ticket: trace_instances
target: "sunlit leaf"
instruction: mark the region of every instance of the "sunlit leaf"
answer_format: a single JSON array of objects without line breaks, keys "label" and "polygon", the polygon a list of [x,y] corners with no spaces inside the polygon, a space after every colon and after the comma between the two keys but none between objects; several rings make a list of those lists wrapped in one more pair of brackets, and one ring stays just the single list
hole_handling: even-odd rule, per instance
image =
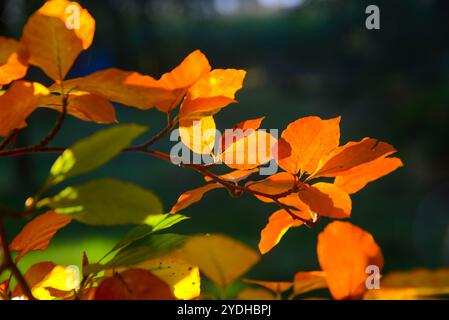
[{"label": "sunlit leaf", "polygon": [[39,103],[39,99],[43,96],[49,94],[48,89],[38,83],[34,83],[23,81],[15,81],[2,96],[0,94],[0,136],[8,136],[9,133],[15,129],[20,129],[26,127],[27,125],[25,120],[37,107]]},{"label": "sunlit leaf", "polygon": [[71,216],[59,215],[52,211],[46,213],[39,216],[28,223],[10,244],[10,250],[19,252],[16,258],[16,261],[20,260],[23,256],[29,252],[37,250],[46,250],[57,231],[69,224],[72,220]]},{"label": "sunlit leaf", "polygon": [[26,74],[28,69],[28,53],[25,47],[19,42],[15,40],[0,36],[0,87],[8,84],[15,80],[23,78]]},{"label": "sunlit leaf", "polygon": [[269,221],[265,228],[261,231],[261,238],[259,244],[259,249],[262,254],[265,254],[278,244],[287,231],[291,228],[300,226],[303,223],[299,220],[295,220],[289,213],[284,210],[278,210],[270,216]]},{"label": "sunlit leaf", "polygon": [[[42,69],[48,76],[54,80],[63,80],[80,53],[84,50],[88,49],[92,43],[95,31],[95,21],[91,15],[76,2],[61,0],[51,0],[46,2],[39,10],[30,17],[23,31],[22,41],[28,49],[30,54],[30,63]],[[79,19],[74,20],[71,15],[79,13]],[[79,26],[73,24],[79,21]],[[71,22],[72,25],[67,24]]]},{"label": "sunlit leaf", "polygon": [[328,120],[323,120],[318,117],[306,117],[297,120],[289,125],[283,133],[278,145],[278,163],[281,168],[293,174],[302,173],[311,173],[315,171],[321,158],[333,150],[338,147],[340,138],[340,117]]},{"label": "sunlit leaf", "polygon": [[[258,172],[260,170],[258,168],[247,170],[236,170],[229,173],[222,175],[217,176],[222,180],[230,182],[237,183],[241,181],[246,179],[254,173]],[[204,178],[206,182],[210,182],[214,180],[208,176],[205,176]]]},{"label": "sunlit leaf", "polygon": [[[267,194],[268,195],[277,195],[285,193],[291,190],[295,187],[295,177],[290,174],[285,172],[281,172],[268,177],[263,180],[252,182],[248,182],[246,185],[249,189]],[[266,202],[273,202],[273,200],[269,198],[257,195],[255,196],[260,200]]]},{"label": "sunlit leaf", "polygon": [[112,250],[113,251],[120,249],[135,241],[153,233],[169,228],[173,225],[190,218],[180,214],[159,214],[157,215],[151,215],[145,220],[144,224],[137,226],[128,232],[116,245]]},{"label": "sunlit leaf", "polygon": [[351,194],[357,192],[366,186],[370,182],[374,181],[392,172],[398,168],[403,166],[402,161],[398,158],[380,158],[373,161],[353,168],[348,171],[343,175],[340,175],[336,177],[334,184],[338,186],[342,189]]},{"label": "sunlit leaf", "polygon": [[257,252],[238,241],[225,236],[216,234],[217,235],[208,235],[204,236],[200,235],[192,237],[188,240],[183,247],[182,252],[186,259],[192,263],[199,266],[201,272],[220,287],[225,288],[246,272],[259,261],[260,257]]},{"label": "sunlit leaf", "polygon": [[366,284],[367,277],[366,268],[372,265],[376,266],[381,270],[383,266],[383,258],[381,250],[373,238],[372,235],[360,228],[355,226],[348,222],[335,221],[328,225],[318,237],[317,253],[321,269],[326,273],[328,286],[332,296],[336,299],[360,299],[367,289]]},{"label": "sunlit leaf", "polygon": [[63,190],[55,196],[43,199],[38,204],[39,207],[46,206],[54,209],[57,213],[69,215],[76,220],[86,224],[106,226],[115,225],[138,224],[145,223],[149,216],[162,214],[163,210],[160,200],[151,192],[133,184],[111,179],[105,179],[101,180],[96,180],[82,185],[69,187]]},{"label": "sunlit leaf", "polygon": [[215,183],[211,183],[213,184],[208,184],[204,186],[184,192],[178,199],[177,202],[172,208],[170,212],[172,213],[176,213],[190,206],[195,203],[199,202],[203,198],[204,194],[210,191],[218,188],[222,188],[221,184]]},{"label": "sunlit leaf", "polygon": [[213,117],[209,117],[197,118],[185,118],[180,120],[179,125],[179,132],[181,140],[189,149],[198,154],[210,155],[213,150],[215,145],[216,131],[216,125]]},{"label": "sunlit leaf", "polygon": [[105,164],[116,156],[135,139],[147,130],[147,128],[139,125],[119,125],[98,132],[87,138],[79,141],[65,151],[55,162],[51,169],[50,182],[54,184],[59,183],[69,178],[89,172]]}]

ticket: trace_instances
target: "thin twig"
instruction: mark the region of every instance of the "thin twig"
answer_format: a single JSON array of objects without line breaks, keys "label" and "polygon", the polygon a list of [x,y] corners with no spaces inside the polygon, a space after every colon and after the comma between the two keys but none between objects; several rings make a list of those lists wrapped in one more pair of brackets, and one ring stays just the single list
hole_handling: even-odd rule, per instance
[{"label": "thin twig", "polygon": [[5,269],[9,269],[12,273],[16,279],[18,284],[21,288],[24,295],[30,300],[35,300],[30,288],[27,283],[25,279],[15,263],[12,258],[7,239],[3,219],[4,218],[0,217],[0,241],[2,246],[3,254],[3,262]]},{"label": "thin twig", "polygon": [[7,148],[15,139],[16,138],[19,131],[18,129],[14,129],[9,135],[9,136],[4,139],[0,144],[0,150],[3,150]]}]

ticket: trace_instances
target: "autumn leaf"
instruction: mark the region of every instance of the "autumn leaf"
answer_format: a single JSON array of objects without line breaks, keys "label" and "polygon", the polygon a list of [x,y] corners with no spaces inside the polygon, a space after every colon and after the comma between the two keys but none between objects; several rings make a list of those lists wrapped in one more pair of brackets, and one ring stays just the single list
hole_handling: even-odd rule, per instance
[{"label": "autumn leaf", "polygon": [[150,271],[160,279],[168,284],[173,294],[177,299],[186,300],[192,300],[198,298],[201,292],[200,288],[201,284],[199,268],[195,265],[187,261],[177,250],[167,255],[148,260],[137,265],[137,267]]},{"label": "autumn leaf", "polygon": [[311,211],[321,216],[338,219],[349,218],[352,210],[352,203],[348,194],[343,190],[337,186],[330,183],[320,182],[310,186],[304,184],[302,188],[298,191],[298,198],[309,207]]},{"label": "autumn leaf", "polygon": [[230,144],[226,150],[225,149],[218,159],[232,169],[245,170],[249,170],[261,166],[275,158],[275,154],[273,153],[273,149],[278,141],[270,134],[263,130],[258,130],[250,132],[250,134]]},{"label": "autumn leaf", "polygon": [[301,226],[302,222],[293,218],[289,213],[284,210],[278,210],[270,216],[269,221],[265,228],[261,231],[261,238],[259,244],[259,249],[262,254],[265,254],[278,244],[287,231],[291,228]]},{"label": "autumn leaf", "polygon": [[[270,195],[279,195],[290,191],[295,188],[296,181],[294,176],[289,173],[281,172],[270,176],[263,180],[258,181],[254,181],[246,183],[246,186],[251,190],[264,193]],[[255,196],[260,200],[264,202],[273,202],[273,200],[266,197],[260,196],[256,194]]]},{"label": "autumn leaf", "polygon": [[167,112],[170,111],[178,105],[186,93],[186,90],[192,86],[203,76],[207,75],[210,71],[211,67],[205,55],[200,50],[196,50],[190,54],[174,69],[170,72],[164,74],[159,81],[160,86],[174,92],[173,99],[161,102],[156,104],[157,109],[163,112]]},{"label": "autumn leaf", "polygon": [[2,96],[0,94],[0,136],[8,136],[9,133],[15,129],[20,129],[26,127],[27,125],[25,121],[28,116],[36,109],[42,96],[49,94],[48,89],[38,83],[34,83],[23,81],[15,81]]},{"label": "autumn leaf", "polygon": [[[23,31],[22,41],[27,48],[30,54],[30,64],[34,65],[42,69],[48,76],[54,80],[63,80],[80,53],[90,47],[92,43],[95,31],[95,21],[88,11],[81,7],[78,3],[65,0],[49,0],[39,10],[30,17]],[[66,22],[70,22],[70,9],[76,10],[80,13],[79,20],[79,27],[68,28]]]},{"label": "autumn leaf", "polygon": [[179,212],[195,203],[199,202],[201,200],[205,193],[215,189],[222,188],[221,184],[213,183],[194,189],[190,190],[184,193],[178,198],[177,202],[169,212],[173,214]]},{"label": "autumn leaf", "polygon": [[334,184],[344,190],[350,194],[356,193],[363,188],[370,182],[374,181],[394,171],[398,168],[403,166],[402,161],[398,158],[379,158],[375,160],[359,166],[353,168],[348,171],[343,175],[340,175],[336,177]]},{"label": "autumn leaf", "polygon": [[408,271],[398,271],[387,274],[381,278],[380,288],[376,289],[370,290],[365,294],[364,299],[369,300],[406,300],[429,299],[436,299],[440,296],[449,294],[449,269],[445,268],[433,270],[423,269],[415,269]]},{"label": "autumn leaf", "polygon": [[318,117],[306,117],[297,120],[289,125],[283,132],[278,145],[278,163],[281,168],[293,174],[301,173],[301,174],[314,172],[321,158],[339,146],[340,130],[339,125],[340,121],[340,117],[328,120],[323,120]]},{"label": "autumn leaf", "polygon": [[227,149],[230,145],[238,140],[243,138],[249,135],[254,131],[259,129],[265,117],[260,118],[247,120],[239,123],[235,125],[232,129],[227,129],[224,133],[221,138],[221,152]]},{"label": "autumn leaf", "polygon": [[[67,113],[83,121],[91,121],[103,124],[113,123],[117,122],[115,109],[110,102],[103,98],[87,92],[77,91],[72,91],[67,97]],[[59,95],[48,95],[41,98],[39,103],[41,106],[62,112],[62,97]]]},{"label": "autumn leaf", "polygon": [[366,268],[371,265],[377,266],[380,270],[383,266],[383,258],[381,250],[370,233],[348,222],[335,221],[328,225],[318,237],[317,253],[321,269],[326,273],[328,286],[333,297],[338,300],[345,299],[360,299],[366,291],[366,282],[368,275],[366,272]]},{"label": "autumn leaf", "polygon": [[188,118],[180,119],[179,124],[179,132],[181,140],[185,146],[195,153],[202,155],[211,155],[215,145],[216,133],[216,126],[213,116],[197,118]]},{"label": "autumn leaf", "polygon": [[150,272],[142,269],[131,269],[115,274],[111,277],[104,279],[96,290],[94,300],[173,300],[174,298],[168,285]]},{"label": "autumn leaf", "polygon": [[327,280],[326,273],[322,271],[305,271],[296,273],[294,277],[293,292],[293,296],[296,296],[320,289],[327,288]]},{"label": "autumn leaf", "polygon": [[16,258],[16,263],[25,255],[29,252],[37,250],[46,250],[57,231],[66,226],[72,221],[72,217],[57,214],[52,211],[48,211],[48,212],[39,216],[28,223],[10,244],[10,250],[19,252]]},{"label": "autumn leaf", "polygon": [[235,93],[242,88],[244,79],[246,74],[245,70],[225,69],[216,69],[199,78],[197,82],[192,85],[189,89],[180,110],[180,118],[187,117],[209,116],[213,115],[228,105],[235,102]]},{"label": "autumn leaf", "polygon": [[[128,106],[135,107],[144,110],[151,109],[157,105],[166,103],[170,104],[176,97],[173,91],[160,85],[158,81],[150,76],[143,75],[137,72],[121,70],[114,68],[99,71],[85,77],[77,78],[64,81],[63,86],[65,93],[77,90],[91,93],[102,98]],[[50,87],[52,91],[60,93],[60,87],[58,83]]]},{"label": "autumn leaf", "polygon": [[[51,300],[68,296],[79,284],[77,278],[76,271],[72,268],[68,268],[63,266],[57,265],[52,262],[41,262],[31,266],[26,272],[24,276],[27,283],[34,297],[40,300]],[[18,297],[23,296],[22,290],[18,284],[13,291],[13,296]]]},{"label": "autumn leaf", "polygon": [[19,42],[13,39],[7,38],[0,35],[0,87],[8,84],[15,80],[23,78],[26,74],[28,69],[28,52],[24,46]]},{"label": "autumn leaf", "polygon": [[184,258],[200,268],[201,272],[216,284],[222,288],[226,288],[238,278],[244,274],[259,261],[260,257],[255,251],[240,242],[223,235],[216,234],[203,236],[202,235],[194,236],[187,240],[181,251]]},{"label": "autumn leaf", "polygon": [[396,152],[393,146],[387,143],[371,138],[365,138],[359,142],[350,142],[343,146],[337,148],[321,159],[315,172],[311,175],[315,178],[320,177],[335,177],[344,174],[349,170],[356,167],[375,160],[381,157],[385,157]]}]

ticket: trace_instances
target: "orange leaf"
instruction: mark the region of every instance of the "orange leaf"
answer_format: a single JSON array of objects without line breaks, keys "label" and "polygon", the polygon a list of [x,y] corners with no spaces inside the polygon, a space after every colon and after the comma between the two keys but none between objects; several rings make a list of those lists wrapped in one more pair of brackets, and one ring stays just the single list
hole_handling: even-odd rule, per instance
[{"label": "orange leaf", "polygon": [[351,200],[348,194],[334,184],[321,182],[311,186],[305,185],[298,193],[299,199],[311,208],[310,210],[319,215],[337,219],[350,217],[352,206]]},{"label": "orange leaf", "polygon": [[176,93],[171,101],[166,101],[162,103],[158,103],[156,106],[160,111],[165,112],[172,110],[181,100],[185,94],[187,89],[190,87],[203,76],[207,75],[210,71],[211,67],[205,55],[200,50],[196,50],[187,56],[182,63],[170,72],[163,75],[159,81],[161,87],[172,90]]},{"label": "orange leaf", "polygon": [[351,169],[358,166],[375,160],[381,157],[385,157],[396,152],[393,146],[375,139],[369,138],[365,138],[359,142],[350,142],[345,145],[338,148],[331,152],[321,160],[317,169],[312,175],[314,177],[334,177],[345,174]]},{"label": "orange leaf", "polygon": [[275,156],[272,151],[277,142],[273,136],[265,131],[261,130],[253,131],[248,135],[234,142],[220,155],[219,159],[230,168],[241,170],[246,170],[255,168],[264,164],[275,158]]},{"label": "orange leaf", "polygon": [[[248,178],[251,175],[259,171],[259,169],[255,168],[256,169],[246,170],[236,170],[232,172],[223,175],[217,176],[222,180],[230,182],[237,183]],[[204,177],[206,178],[204,178],[206,182],[210,182],[214,180],[213,179],[207,176]]]},{"label": "orange leaf", "polygon": [[102,281],[95,292],[94,300],[173,300],[175,299],[168,285],[150,272],[143,269],[130,269],[116,274],[112,277],[107,278]]},{"label": "orange leaf", "polygon": [[66,215],[57,214],[52,211],[48,211],[48,212],[39,216],[28,223],[16,237],[10,245],[10,250],[20,252],[16,258],[17,262],[26,254],[31,251],[40,250],[46,250],[57,231],[69,224],[72,220],[72,218]]},{"label": "orange leaf", "polygon": [[179,125],[179,132],[181,140],[187,147],[195,153],[205,155],[211,155],[215,145],[216,131],[216,125],[213,117],[205,117],[201,118],[185,118],[180,120]]},{"label": "orange leaf", "polygon": [[0,96],[0,136],[7,136],[13,129],[21,129],[27,125],[25,121],[26,119],[37,107],[41,96],[49,94],[49,91],[43,86],[37,83],[33,83],[22,81],[17,81],[12,84],[4,94]]},{"label": "orange leaf", "polygon": [[286,232],[292,227],[297,227],[303,224],[301,221],[293,219],[289,213],[283,210],[279,210],[274,213],[270,216],[269,221],[265,228],[261,231],[261,238],[259,244],[259,249],[262,254],[265,254],[278,244]]},{"label": "orange leaf", "polygon": [[370,182],[374,181],[394,171],[398,168],[403,166],[402,161],[398,158],[380,158],[373,161],[353,168],[343,175],[340,175],[336,177],[334,184],[338,186],[350,194],[356,193],[363,188]]},{"label": "orange leaf", "polygon": [[[95,20],[88,12],[75,2],[64,0],[49,0],[41,8],[30,17],[24,28],[23,33],[22,41],[28,49],[30,54],[30,63],[42,69],[48,76],[54,80],[63,80],[80,53],[84,50],[88,49],[92,43],[95,31]],[[72,19],[79,11],[79,26],[75,25],[77,19]]]},{"label": "orange leaf", "polygon": [[235,102],[235,93],[242,88],[244,79],[246,74],[245,70],[225,69],[216,69],[202,77],[188,90],[187,95],[181,107],[180,113],[180,117],[203,116],[208,116],[213,115],[218,112],[221,108],[225,107],[231,103]]},{"label": "orange leaf", "polygon": [[340,122],[340,117],[328,120],[323,120],[318,117],[306,117],[297,120],[289,125],[286,130],[282,133],[282,137],[279,141],[278,150],[278,163],[281,168],[293,174],[302,173],[310,173],[314,172],[321,158],[339,146],[340,132],[339,124]]},{"label": "orange leaf", "polygon": [[284,292],[288,290],[293,286],[293,282],[271,281],[262,281],[247,279],[242,280],[246,283],[253,284],[263,287],[275,293],[279,294]]},{"label": "orange leaf", "polygon": [[261,117],[261,118],[249,120],[244,121],[237,124],[231,129],[225,130],[225,132],[222,136],[221,141],[221,151],[226,150],[231,144],[235,142],[239,139],[246,137],[256,130],[260,128],[261,124],[266,117]]},{"label": "orange leaf", "polygon": [[205,193],[218,188],[219,188],[223,187],[219,184],[213,183],[215,184],[210,184],[191,190],[184,193],[180,196],[177,202],[172,208],[170,212],[171,213],[176,213],[190,206],[195,203],[199,202],[201,200]]},{"label": "orange leaf", "polygon": [[0,36],[0,86],[8,84],[15,80],[23,78],[26,75],[28,67],[28,53],[25,47],[19,42],[15,40]]},{"label": "orange leaf", "polygon": [[[152,108],[159,104],[170,103],[175,97],[173,91],[169,89],[161,87],[157,80],[149,76],[145,76],[139,73],[130,71],[125,71],[118,69],[112,68],[96,72],[88,76],[69,80],[62,83],[66,92],[74,90],[86,91],[114,102],[144,110]],[[57,83],[49,88],[53,91],[60,92],[60,86]]]},{"label": "orange leaf", "polygon": [[[249,189],[255,191],[262,192],[269,195],[276,195],[284,193],[289,191],[294,188],[295,184],[295,177],[290,174],[285,172],[281,172],[271,176],[261,181],[249,182],[246,185]],[[255,195],[258,199],[264,202],[273,202],[272,199],[261,196]]]},{"label": "orange leaf", "polygon": [[307,271],[305,272],[299,272],[295,274],[294,279],[294,294],[295,296],[319,289],[327,288],[327,284],[326,273],[322,271]]},{"label": "orange leaf", "polygon": [[328,225],[318,238],[317,252],[320,265],[322,270],[326,272],[328,284],[331,293],[335,299],[360,299],[366,290],[366,282],[368,275],[366,271],[367,266],[375,265],[382,269],[383,265],[383,258],[381,250],[373,238],[371,234],[356,226],[348,222],[343,222],[337,221]]},{"label": "orange leaf", "polygon": [[[117,122],[115,110],[112,104],[105,99],[87,92],[77,91],[72,91],[68,97],[67,113],[84,121],[92,121],[98,123],[112,123]],[[40,104],[45,107],[62,112],[62,105],[61,96],[53,95],[42,97]]]}]

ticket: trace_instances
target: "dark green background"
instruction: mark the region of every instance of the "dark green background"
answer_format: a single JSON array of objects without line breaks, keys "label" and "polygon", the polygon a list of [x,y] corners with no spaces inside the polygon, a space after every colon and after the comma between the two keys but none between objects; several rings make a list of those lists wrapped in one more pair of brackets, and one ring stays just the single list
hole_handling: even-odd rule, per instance
[{"label": "dark green background", "polygon": [[[216,118],[219,128],[225,129],[242,120],[267,116],[264,127],[284,129],[289,122],[304,116],[315,115],[327,118],[342,115],[342,143],[369,136],[393,143],[406,166],[353,196],[352,222],[370,231],[382,247],[386,262],[386,270],[444,266],[449,264],[449,128],[449,2],[444,0],[400,1],[306,1],[296,7],[288,9],[264,9],[255,1],[240,1],[243,7],[233,14],[221,14],[215,10],[213,1],[112,1],[80,1],[95,16],[97,23],[96,40],[92,48],[82,55],[70,75],[79,76],[113,66],[158,76],[174,67],[190,52],[198,48],[208,56],[213,66],[219,68],[243,68],[249,72],[245,87],[237,96],[240,103],[224,109]],[[276,207],[262,203],[248,196],[238,199],[230,199],[224,190],[209,193],[200,204],[188,208],[184,213],[194,218],[175,228],[179,232],[218,232],[228,234],[256,247],[260,231]],[[110,176],[131,181],[155,191],[168,210],[182,192],[204,184],[201,178],[194,172],[140,155],[124,155],[86,178]],[[324,219],[314,231],[303,228],[289,232],[279,246],[264,257],[250,276],[266,279],[290,279],[296,271],[318,268],[315,250],[317,235],[327,223]],[[101,256],[127,228],[90,228],[76,223],[60,232],[47,253],[34,253],[24,262],[24,266],[36,260],[52,259],[63,264],[80,264],[82,250],[87,250],[93,258]],[[41,155],[0,160],[0,204],[20,209],[28,195],[32,195],[44,180],[55,156]],[[18,37],[27,18],[42,1],[15,1],[0,1],[2,15],[1,34]],[[29,121],[31,125],[21,133],[18,144],[23,145],[36,141],[48,131],[58,114],[42,110],[33,114]],[[149,125],[155,133],[163,126],[164,116],[153,110],[145,112],[126,107],[116,106],[121,123],[136,122]],[[67,145],[103,126],[69,119],[54,145]],[[368,31],[365,27],[365,9],[368,4],[378,4],[381,12],[381,30]],[[40,71],[32,69],[28,78],[51,84]],[[19,230],[20,225],[11,223],[8,228],[11,237]],[[167,151],[168,141],[159,145]]]}]

